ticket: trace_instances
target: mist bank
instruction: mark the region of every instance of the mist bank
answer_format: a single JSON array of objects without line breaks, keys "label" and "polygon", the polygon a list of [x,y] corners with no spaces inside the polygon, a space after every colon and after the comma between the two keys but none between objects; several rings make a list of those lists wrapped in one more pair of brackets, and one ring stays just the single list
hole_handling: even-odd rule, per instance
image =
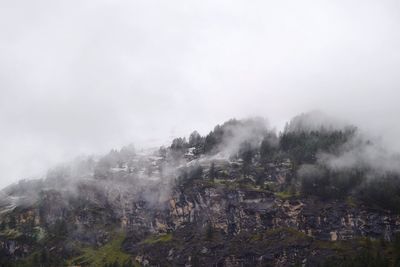
[{"label": "mist bank", "polygon": [[[381,141],[356,127],[318,112],[310,112],[295,117],[279,132],[270,126],[265,118],[251,118],[240,120],[232,119],[216,127],[206,135],[202,136],[196,130],[187,137],[175,138],[170,145],[152,149],[136,149],[134,145],[128,145],[118,149],[113,149],[105,155],[82,157],[50,169],[44,178],[33,180],[23,180],[2,190],[2,208],[9,209],[30,204],[40,200],[41,192],[54,190],[63,195],[65,199],[74,198],[81,194],[83,188],[92,187],[109,202],[114,204],[118,196],[125,195],[137,201],[142,200],[149,205],[162,208],[166,201],[179,184],[187,180],[214,176],[216,166],[238,166],[232,180],[249,179],[262,188],[269,186],[268,178],[262,170],[282,164],[290,166],[290,178],[280,186],[281,190],[308,195],[314,195],[324,198],[340,198],[352,196],[363,201],[381,203],[382,207],[397,210],[397,200],[392,198],[397,192],[400,181],[400,156],[386,147]],[[375,190],[373,196],[370,191],[379,183],[380,188]],[[384,192],[379,190],[390,190],[382,200]]]}]

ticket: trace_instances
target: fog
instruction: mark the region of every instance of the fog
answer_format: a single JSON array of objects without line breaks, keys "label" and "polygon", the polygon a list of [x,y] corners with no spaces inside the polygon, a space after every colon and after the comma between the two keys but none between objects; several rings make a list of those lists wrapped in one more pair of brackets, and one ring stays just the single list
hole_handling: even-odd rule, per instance
[{"label": "fog", "polygon": [[398,122],[400,90],[400,2],[396,1],[242,1],[98,1],[3,0],[0,6],[0,188],[20,179],[39,176],[49,167],[82,154],[103,153],[113,148],[132,143],[138,148],[161,145],[169,142],[175,136],[187,136],[194,128],[204,135],[215,125],[233,117],[242,118],[257,116],[268,118],[270,125],[282,129],[286,121],[299,113],[320,110],[331,116],[357,125],[365,131],[381,139],[387,149],[400,151],[400,127]]}]

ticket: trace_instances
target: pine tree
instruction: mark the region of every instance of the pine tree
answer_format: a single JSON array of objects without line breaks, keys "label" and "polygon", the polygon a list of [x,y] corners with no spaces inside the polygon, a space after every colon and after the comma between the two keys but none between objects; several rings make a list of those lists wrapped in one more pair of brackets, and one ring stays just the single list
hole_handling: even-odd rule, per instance
[{"label": "pine tree", "polygon": [[209,176],[210,180],[212,180],[213,181],[216,177],[215,163],[213,162],[212,161],[209,172]]}]

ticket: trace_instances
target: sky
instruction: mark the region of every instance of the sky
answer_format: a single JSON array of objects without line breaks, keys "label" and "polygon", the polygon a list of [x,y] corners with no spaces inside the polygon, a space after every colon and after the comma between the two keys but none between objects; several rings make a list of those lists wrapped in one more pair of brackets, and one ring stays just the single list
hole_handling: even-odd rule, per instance
[{"label": "sky", "polygon": [[0,188],[23,178],[39,177],[49,167],[79,155],[101,153],[133,142],[138,148],[166,144],[172,137],[186,135],[195,129],[204,134],[229,118],[266,117],[273,127],[281,128],[287,120],[299,113],[318,110],[353,123],[383,138],[390,149],[400,151],[400,127],[398,119],[400,112],[400,2],[396,0],[266,1],[204,0],[200,1],[72,0],[0,0]]}]

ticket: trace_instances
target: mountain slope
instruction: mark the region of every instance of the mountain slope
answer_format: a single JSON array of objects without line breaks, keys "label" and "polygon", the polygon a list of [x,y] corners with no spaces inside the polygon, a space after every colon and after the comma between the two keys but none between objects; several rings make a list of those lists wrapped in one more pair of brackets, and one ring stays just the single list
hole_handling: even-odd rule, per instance
[{"label": "mountain slope", "polygon": [[[395,169],[382,169],[370,164],[353,151],[377,150],[371,141],[362,139],[354,127],[343,125],[316,125],[308,123],[313,118],[304,115],[294,118],[280,135],[267,128],[261,119],[232,120],[214,128],[206,137],[193,132],[187,141],[183,138],[176,138],[169,147],[149,152],[137,152],[130,146],[115,150],[100,158],[86,158],[51,170],[45,179],[24,181],[3,190],[1,199],[0,230],[0,266],[11,266],[211,266],[398,266],[400,253],[400,218],[398,214],[399,192],[399,177]],[[353,155],[356,163],[338,167],[338,162],[349,153]],[[396,165],[395,156],[388,155],[384,158]]]}]

